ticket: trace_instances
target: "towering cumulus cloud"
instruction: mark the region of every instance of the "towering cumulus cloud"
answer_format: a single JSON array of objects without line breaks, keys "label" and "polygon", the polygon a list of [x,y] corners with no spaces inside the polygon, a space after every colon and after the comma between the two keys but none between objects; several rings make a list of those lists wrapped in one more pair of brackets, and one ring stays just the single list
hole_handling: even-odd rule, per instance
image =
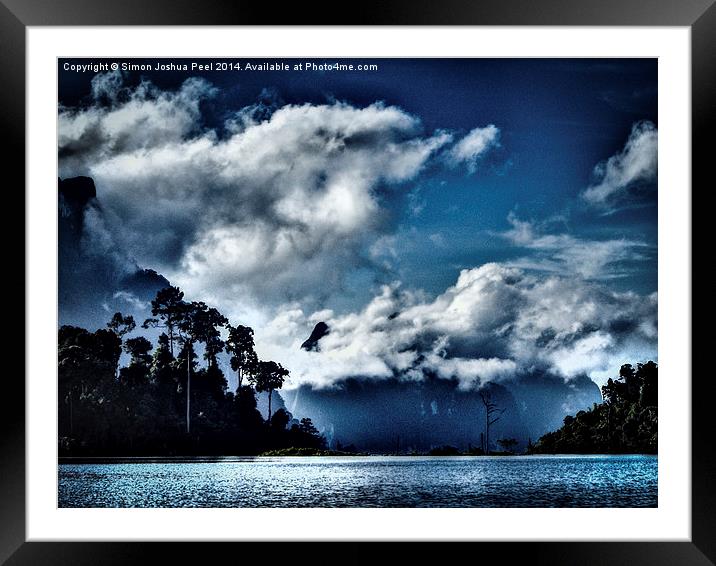
[{"label": "towering cumulus cloud", "polygon": [[[292,372],[288,388],[303,384],[326,387],[348,378],[422,380],[425,376],[456,380],[463,389],[509,380],[526,372],[542,371],[565,379],[606,376],[623,362],[656,355],[656,294],[617,291],[606,283],[654,251],[634,237],[614,236],[593,240],[586,234],[554,234],[511,213],[507,231],[471,235],[473,240],[495,236],[512,254],[502,262],[484,263],[484,254],[456,268],[451,252],[452,235],[428,225],[422,227],[431,248],[414,261],[413,269],[450,269],[456,276],[448,286],[422,291],[396,268],[402,255],[393,205],[398,195],[418,219],[413,201],[431,174],[444,204],[450,199],[450,181],[480,183],[480,160],[500,144],[500,128],[469,123],[462,136],[448,130],[427,131],[419,118],[398,107],[379,102],[362,105],[341,102],[285,104],[269,92],[260,103],[207,116],[203,106],[218,98],[219,90],[203,79],[189,78],[175,90],[161,90],[146,80],[127,88],[120,73],[97,76],[84,106],[59,108],[60,177],[88,176],[95,181],[97,196],[83,211],[82,237],[100,254],[121,256],[126,264],[152,269],[185,291],[187,297],[217,306],[233,320],[255,326],[257,351],[262,358],[279,360]],[[655,181],[657,128],[649,122],[636,123],[623,150],[596,167],[596,183],[581,194],[589,203],[610,207]],[[346,282],[361,269],[395,283],[370,289],[376,278],[368,278],[363,299],[344,300],[340,309],[327,298],[345,295]],[[140,311],[148,300],[130,287],[107,284],[102,296]],[[463,221],[478,222],[482,192],[473,191]],[[327,325],[314,347],[300,348],[320,321]],[[436,268],[431,263],[431,253],[444,255]],[[579,185],[572,198],[579,200]]]},{"label": "towering cumulus cloud", "polygon": [[228,136],[221,138],[215,130],[202,129],[197,111],[200,98],[212,96],[213,89],[203,81],[189,78],[176,93],[161,92],[144,83],[130,92],[115,81],[96,82],[95,95],[101,93],[110,103],[77,110],[63,109],[60,114],[60,170],[66,174],[88,173],[96,180],[101,200],[112,213],[108,221],[122,243],[140,263],[153,265],[190,292],[208,293],[220,301],[242,296],[277,301],[339,286],[344,273],[364,261],[359,250],[383,230],[387,219],[380,203],[381,193],[414,177],[434,153],[452,140],[447,132],[423,135],[419,120],[399,109],[377,103],[359,109],[346,103],[290,105],[281,107],[261,122],[242,112],[239,120],[231,118]]},{"label": "towering cumulus cloud", "polygon": [[[358,374],[375,378],[390,378],[398,375],[407,379],[420,379],[427,374],[458,381],[467,389],[487,382],[511,380],[522,373],[540,369],[566,378],[611,369],[633,351],[653,356],[657,329],[657,295],[641,297],[632,293],[612,292],[579,279],[560,277],[537,278],[526,274],[521,270],[492,263],[461,272],[456,283],[432,300],[395,286],[388,286],[360,312],[340,317],[326,311],[306,318],[300,309],[289,310],[258,334],[259,338],[271,352],[291,359],[296,381],[325,386]],[[319,318],[323,318],[331,331],[321,339],[319,352],[299,351],[298,335]]]}]

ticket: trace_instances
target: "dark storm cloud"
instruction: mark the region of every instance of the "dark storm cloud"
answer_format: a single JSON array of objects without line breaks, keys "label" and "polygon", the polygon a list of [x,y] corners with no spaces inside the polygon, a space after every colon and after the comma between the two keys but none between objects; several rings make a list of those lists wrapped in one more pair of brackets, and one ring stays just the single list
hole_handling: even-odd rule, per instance
[{"label": "dark storm cloud", "polygon": [[148,300],[161,288],[168,285],[168,281],[154,271],[140,268],[129,256],[116,246],[104,223],[103,210],[96,198],[94,184],[90,178],[79,177],[59,181],[59,215],[58,219],[59,255],[58,262],[59,308],[60,324],[84,325],[90,329],[103,326],[113,312],[120,311],[140,317],[146,313]]}]

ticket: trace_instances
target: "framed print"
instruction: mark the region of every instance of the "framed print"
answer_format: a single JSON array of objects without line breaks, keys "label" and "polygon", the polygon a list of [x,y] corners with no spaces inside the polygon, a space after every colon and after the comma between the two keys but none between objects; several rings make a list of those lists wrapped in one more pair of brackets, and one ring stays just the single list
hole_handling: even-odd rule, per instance
[{"label": "framed print", "polygon": [[254,5],[173,5],[131,6],[121,14],[77,1],[55,7],[9,1],[2,4],[5,129],[17,138],[10,155],[26,190],[26,383],[8,382],[10,406],[3,441],[3,556],[10,564],[122,562],[155,558],[198,561],[237,544],[292,559],[310,542],[366,560],[379,542],[460,542],[490,556],[554,563],[708,563],[715,558],[708,381],[692,370],[691,301],[691,186],[706,172],[706,117],[713,108],[715,8],[707,1],[682,8],[667,2],[613,7],[545,2],[532,11],[516,5],[387,6],[344,20],[316,6],[269,15]]}]

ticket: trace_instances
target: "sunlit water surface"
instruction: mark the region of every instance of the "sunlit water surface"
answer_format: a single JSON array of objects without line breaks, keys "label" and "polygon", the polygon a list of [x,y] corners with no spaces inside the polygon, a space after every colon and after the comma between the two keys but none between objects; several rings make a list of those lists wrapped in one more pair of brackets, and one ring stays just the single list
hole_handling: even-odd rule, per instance
[{"label": "sunlit water surface", "polygon": [[199,459],[140,459],[83,463],[63,463],[59,465],[59,507],[655,507],[657,503],[657,458],[653,456],[630,456],[413,457],[278,457]]}]

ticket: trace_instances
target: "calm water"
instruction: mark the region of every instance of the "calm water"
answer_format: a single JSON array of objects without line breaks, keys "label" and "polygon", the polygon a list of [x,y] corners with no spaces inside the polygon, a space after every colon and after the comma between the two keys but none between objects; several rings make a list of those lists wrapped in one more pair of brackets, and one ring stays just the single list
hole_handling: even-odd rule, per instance
[{"label": "calm water", "polygon": [[657,458],[653,456],[544,456],[490,457],[271,457],[179,460],[138,460],[109,463],[59,464],[59,507],[655,507],[657,503]]}]

